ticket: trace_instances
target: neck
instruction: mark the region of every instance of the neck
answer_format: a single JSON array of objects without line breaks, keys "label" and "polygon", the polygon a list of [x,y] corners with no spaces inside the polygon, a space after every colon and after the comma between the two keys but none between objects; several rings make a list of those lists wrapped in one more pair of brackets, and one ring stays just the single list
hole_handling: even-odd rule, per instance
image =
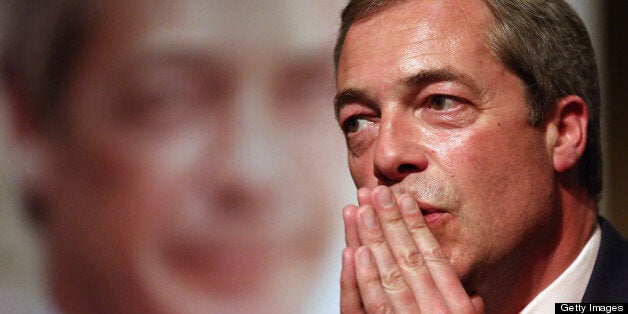
[{"label": "neck", "polygon": [[510,313],[519,312],[541,292],[560,276],[573,262],[580,253],[593,233],[597,216],[597,208],[596,201],[589,197],[587,192],[583,190],[576,191],[559,187],[558,191],[559,197],[556,205],[546,224],[538,229],[515,250],[517,252],[506,258],[509,260],[496,267],[496,271],[486,274],[486,284],[477,290],[483,296],[487,313]]}]

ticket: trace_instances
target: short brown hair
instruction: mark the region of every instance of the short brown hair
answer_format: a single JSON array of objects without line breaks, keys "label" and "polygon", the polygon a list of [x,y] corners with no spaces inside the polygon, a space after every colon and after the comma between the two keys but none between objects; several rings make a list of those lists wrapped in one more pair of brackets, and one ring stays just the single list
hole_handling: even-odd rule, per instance
[{"label": "short brown hair", "polygon": [[2,45],[1,62],[2,76],[13,93],[18,93],[21,100],[26,101],[33,111],[34,117],[40,122],[53,119],[59,116],[61,94],[65,89],[65,85],[86,37],[89,17],[88,11],[93,9],[94,0],[42,0],[36,1],[6,0],[6,7],[11,13],[4,27],[5,34]]}]

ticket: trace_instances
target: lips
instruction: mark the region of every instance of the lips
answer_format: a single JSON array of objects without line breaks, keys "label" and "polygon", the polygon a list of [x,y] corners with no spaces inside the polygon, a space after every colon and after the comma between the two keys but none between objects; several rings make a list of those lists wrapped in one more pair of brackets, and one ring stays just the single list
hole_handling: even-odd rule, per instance
[{"label": "lips", "polygon": [[412,184],[401,186],[397,186],[393,188],[394,194],[398,197],[405,194],[412,197],[416,202],[426,222],[431,229],[444,223],[454,217],[452,213],[455,208],[459,208],[459,203],[453,188],[448,188],[445,186],[426,185],[424,182],[420,184]]},{"label": "lips", "polygon": [[419,207],[424,218],[429,227],[441,221],[444,216],[449,214],[446,210],[440,209],[428,204],[423,203],[419,202]]},{"label": "lips", "polygon": [[433,225],[441,220],[441,218],[446,214],[440,212],[428,213],[424,212],[423,215],[425,220],[428,225]]}]

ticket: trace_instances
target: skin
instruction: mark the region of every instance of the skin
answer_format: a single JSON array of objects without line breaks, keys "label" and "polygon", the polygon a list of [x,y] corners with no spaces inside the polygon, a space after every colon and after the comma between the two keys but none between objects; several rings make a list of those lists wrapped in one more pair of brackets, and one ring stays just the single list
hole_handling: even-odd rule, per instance
[{"label": "skin", "polygon": [[539,129],[529,124],[525,90],[521,81],[493,56],[483,39],[493,20],[489,10],[482,1],[427,0],[401,2],[353,25],[349,30],[338,66],[337,79],[336,114],[347,141],[349,169],[358,190],[359,204],[344,207],[346,242],[341,279],[341,312],[439,312],[466,313],[487,311],[510,313],[519,311],[573,261],[588,239],[595,221],[596,205],[576,180],[572,169],[584,150],[588,113],[582,98],[572,95],[557,100],[555,111]]},{"label": "skin", "polygon": [[[42,231],[46,242],[49,280],[55,300],[61,308],[72,313],[272,313],[293,313],[302,308],[334,224],[330,224],[337,197],[333,194],[342,189],[342,163],[332,152],[342,150],[342,141],[328,112],[320,109],[320,104],[328,104],[334,90],[329,81],[332,71],[326,60],[333,38],[333,24],[320,17],[335,16],[336,4],[299,1],[266,3],[261,11],[239,1],[105,1],[97,11],[85,47],[79,55],[62,96],[63,122],[46,128],[32,124],[22,135],[22,144],[37,157],[27,188],[43,200],[48,209]],[[305,25],[288,14],[293,10],[309,13],[301,18],[313,22]],[[295,36],[316,25],[305,35]]]}]

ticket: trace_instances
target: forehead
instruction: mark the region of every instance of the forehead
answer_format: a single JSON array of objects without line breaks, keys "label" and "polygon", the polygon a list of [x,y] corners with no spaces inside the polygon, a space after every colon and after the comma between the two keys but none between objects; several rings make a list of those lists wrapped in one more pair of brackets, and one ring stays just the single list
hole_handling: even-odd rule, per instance
[{"label": "forehead", "polygon": [[485,39],[487,31],[493,20],[492,14],[483,0],[422,0],[420,1],[404,1],[387,8],[373,16],[355,23],[348,32],[340,58],[338,76],[338,81],[344,81],[345,72],[351,72],[361,79],[369,76],[364,73],[357,73],[361,70],[371,72],[373,68],[378,67],[388,72],[382,73],[407,75],[412,73],[396,73],[432,67],[469,66],[463,62],[471,61],[478,56],[488,52]]},{"label": "forehead", "polygon": [[401,30],[414,27],[426,27],[441,31],[447,28],[453,30],[461,31],[470,29],[475,30],[482,29],[492,22],[493,18],[492,14],[486,0],[407,0],[403,1],[395,1],[373,15],[366,15],[366,18],[357,20],[352,29],[357,25],[366,25],[360,28],[372,27],[379,28],[385,27],[389,30]]},{"label": "forehead", "polygon": [[137,38],[142,38],[142,45],[184,44],[189,45],[207,45],[260,50],[270,49],[316,47],[330,44],[333,40],[338,12],[342,4],[340,0],[328,0],[318,1],[296,0],[253,1],[237,0],[138,0],[134,1],[112,0],[103,2],[97,13],[102,24],[116,27],[108,27],[110,31],[120,30]]}]

